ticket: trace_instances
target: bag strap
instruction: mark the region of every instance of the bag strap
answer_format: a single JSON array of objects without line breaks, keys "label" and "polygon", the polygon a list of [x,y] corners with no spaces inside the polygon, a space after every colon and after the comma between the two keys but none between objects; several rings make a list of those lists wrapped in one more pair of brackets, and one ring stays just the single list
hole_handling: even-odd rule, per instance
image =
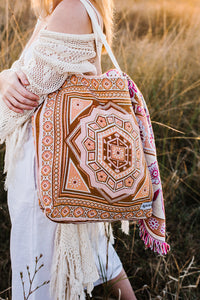
[{"label": "bag strap", "polygon": [[96,8],[91,2],[90,0],[86,0],[93,9],[96,15],[98,20],[98,24],[101,26],[101,24],[103,21],[102,17],[98,10]]},{"label": "bag strap", "polygon": [[110,47],[106,39],[106,37],[97,21],[97,19],[94,12],[93,6],[89,0],[80,0],[85,7],[87,11],[89,16],[90,16],[93,26],[95,35],[96,35],[96,42],[98,37],[99,36],[103,44],[104,45],[111,60],[116,69],[121,73],[122,73],[121,69]]}]

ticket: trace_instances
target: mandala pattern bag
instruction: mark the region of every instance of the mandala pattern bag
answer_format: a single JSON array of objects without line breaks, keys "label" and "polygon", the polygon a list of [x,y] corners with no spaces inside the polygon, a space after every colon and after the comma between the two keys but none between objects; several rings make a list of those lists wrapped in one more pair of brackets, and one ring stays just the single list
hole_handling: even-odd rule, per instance
[{"label": "mandala pattern bag", "polygon": [[36,139],[38,186],[40,203],[46,214],[50,219],[59,222],[87,222],[142,219],[150,217],[152,213],[152,207],[153,189],[150,175],[143,150],[140,132],[130,96],[127,78],[116,70],[112,70],[100,76],[93,77],[78,75],[70,75],[59,90],[48,95],[48,99],[42,104],[36,112],[33,119]]}]

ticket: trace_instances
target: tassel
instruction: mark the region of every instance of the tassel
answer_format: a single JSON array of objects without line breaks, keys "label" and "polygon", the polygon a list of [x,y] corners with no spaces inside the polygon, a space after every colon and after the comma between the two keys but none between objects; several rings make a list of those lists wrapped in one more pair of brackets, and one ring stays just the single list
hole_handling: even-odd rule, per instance
[{"label": "tassel", "polygon": [[114,242],[114,237],[112,225],[110,222],[110,230],[109,228],[110,232],[110,241],[113,246],[115,241]]},{"label": "tassel", "polygon": [[91,244],[92,247],[94,252],[98,250],[99,246],[99,237],[100,227],[101,223],[100,222],[92,223],[88,223],[90,222],[86,223],[89,236]]},{"label": "tassel", "polygon": [[112,245],[113,243],[114,245],[114,240],[113,229],[111,223],[112,222],[104,222],[105,234],[107,238],[108,238]]},{"label": "tassel", "polygon": [[51,296],[57,300],[85,300],[85,295],[84,288],[86,287],[87,291],[90,296],[94,287],[93,283],[100,278],[99,277],[98,271],[93,257],[92,248],[88,233],[88,229],[86,224],[58,224],[56,232],[54,251],[51,274],[50,287]]},{"label": "tassel", "polygon": [[146,249],[149,248],[155,252],[156,252],[162,256],[167,254],[170,250],[170,245],[165,242],[155,239],[150,235],[145,226],[143,220],[139,220],[138,222],[139,226],[139,233],[140,237],[144,242]]},{"label": "tassel", "polygon": [[129,221],[125,220],[126,221],[122,220],[121,223],[121,228],[122,232],[123,232],[127,235],[129,235]]}]

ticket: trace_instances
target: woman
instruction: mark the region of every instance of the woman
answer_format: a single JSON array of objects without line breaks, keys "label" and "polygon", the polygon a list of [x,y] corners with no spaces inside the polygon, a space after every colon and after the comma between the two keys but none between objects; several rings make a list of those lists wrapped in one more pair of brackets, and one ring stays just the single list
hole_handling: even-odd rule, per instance
[{"label": "woman", "polygon": [[[28,296],[30,300],[71,299],[84,299],[83,288],[87,287],[87,292],[92,293],[91,279],[95,278],[94,285],[98,285],[107,279],[99,277],[106,268],[106,255],[107,241],[101,225],[96,224],[82,225],[62,225],[69,229],[66,236],[62,232],[63,227],[48,220],[42,213],[38,204],[35,174],[35,153],[30,121],[30,116],[39,103],[45,100],[46,95],[60,87],[70,72],[97,75],[101,75],[101,54],[102,42],[95,37],[94,28],[84,5],[86,2],[92,5],[97,17],[96,21],[105,27],[107,38],[111,43],[112,31],[112,1],[102,0],[91,1],[87,0],[69,0],[41,1],[33,0],[32,3],[35,9],[40,16],[32,36],[19,59],[12,65],[11,69],[3,71],[0,76],[1,105],[5,105],[2,111],[8,109],[13,112],[2,127],[1,141],[6,140],[7,149],[5,169],[7,173],[8,203],[12,225],[11,236],[12,290],[12,300],[18,300]],[[113,293],[118,297],[121,288],[121,299],[130,300],[136,299],[128,279],[118,256],[109,241],[108,254],[108,269],[105,276],[113,286]],[[33,279],[35,265],[39,268],[39,262],[34,259],[42,253],[41,261],[44,265],[36,271]],[[94,236],[98,232],[98,241],[100,249],[95,249]],[[51,284],[53,297],[49,292],[50,269],[53,277]],[[66,260],[69,265],[71,260],[76,265],[69,267],[61,261]],[[19,127],[18,118],[19,114],[24,116]],[[54,239],[56,239],[56,252],[53,257]],[[55,60],[48,62],[53,52]],[[97,269],[95,271],[92,261],[94,261]],[[89,265],[93,267],[89,274]],[[82,268],[86,260],[86,268]],[[79,245],[79,251],[75,248]],[[10,126],[6,125],[10,122]],[[82,239],[82,243],[78,239]]]}]

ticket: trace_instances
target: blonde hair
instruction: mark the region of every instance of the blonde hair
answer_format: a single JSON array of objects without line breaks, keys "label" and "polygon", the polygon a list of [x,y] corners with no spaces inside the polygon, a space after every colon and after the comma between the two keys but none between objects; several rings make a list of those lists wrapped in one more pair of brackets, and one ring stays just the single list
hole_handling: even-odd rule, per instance
[{"label": "blonde hair", "polygon": [[[114,0],[93,0],[94,5],[100,13],[102,15],[104,24],[104,33],[106,34],[107,40],[111,47],[113,36],[113,20],[114,4]],[[36,16],[39,17],[44,18],[50,15],[56,7],[62,0],[31,0],[32,7],[34,11]]]}]

